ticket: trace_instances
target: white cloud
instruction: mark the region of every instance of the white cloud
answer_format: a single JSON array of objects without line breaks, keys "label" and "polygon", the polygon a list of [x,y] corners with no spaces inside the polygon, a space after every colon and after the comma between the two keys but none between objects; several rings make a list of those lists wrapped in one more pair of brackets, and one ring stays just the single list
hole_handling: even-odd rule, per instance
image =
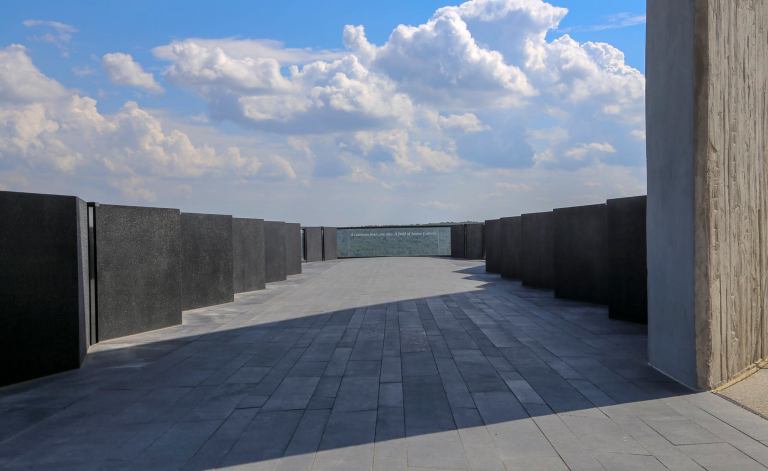
[{"label": "white cloud", "polygon": [[138,88],[154,93],[159,93],[163,92],[163,88],[158,84],[152,74],[144,71],[140,64],[134,61],[131,55],[123,53],[107,53],[102,58],[102,66],[111,82],[120,85],[130,86]]},{"label": "white cloud", "polygon": [[41,34],[33,36],[32,39],[52,44],[58,48],[63,56],[68,57],[68,52],[67,45],[71,40],[73,35],[78,32],[78,29],[71,25],[57,21],[33,19],[27,19],[21,23],[26,27],[41,31]]},{"label": "white cloud", "polygon": [[594,142],[594,143],[583,144],[569,149],[565,152],[565,156],[578,160],[581,160],[588,155],[593,154],[611,154],[616,152],[616,149],[609,143]]},{"label": "white cloud", "polygon": [[29,103],[39,99],[50,100],[64,97],[67,93],[60,84],[44,75],[36,68],[27,54],[24,46],[18,45],[12,45],[0,50],[0,102],[13,103]]},{"label": "white cloud", "polygon": [[607,17],[605,22],[587,26],[577,26],[560,30],[567,33],[574,32],[591,32],[625,28],[633,26],[642,25],[646,23],[646,16],[647,15],[627,12],[621,12]]}]

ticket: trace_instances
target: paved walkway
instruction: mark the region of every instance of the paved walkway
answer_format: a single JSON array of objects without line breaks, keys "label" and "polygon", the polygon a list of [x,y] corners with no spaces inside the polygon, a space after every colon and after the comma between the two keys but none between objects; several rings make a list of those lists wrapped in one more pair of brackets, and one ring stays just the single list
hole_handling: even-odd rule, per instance
[{"label": "paved walkway", "polygon": [[305,274],[262,291],[238,296],[235,303],[187,312],[182,326],[99,344],[80,370],[0,390],[0,467],[51,469],[204,469],[216,467],[268,470],[421,470],[702,469],[753,470],[768,465],[768,422],[711,393],[691,394],[645,366],[643,327],[608,320],[604,308],[553,299],[550,292],[524,289],[517,283],[484,274],[480,263],[418,257],[413,259],[363,259],[305,265]]}]

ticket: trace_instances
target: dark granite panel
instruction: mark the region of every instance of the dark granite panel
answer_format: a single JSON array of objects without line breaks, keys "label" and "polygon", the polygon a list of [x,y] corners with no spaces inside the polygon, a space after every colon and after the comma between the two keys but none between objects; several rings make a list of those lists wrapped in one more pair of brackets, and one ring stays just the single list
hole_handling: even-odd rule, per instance
[{"label": "dark granite panel", "polygon": [[286,225],[284,222],[270,221],[264,221],[265,247],[265,275],[267,283],[286,280]]},{"label": "dark granite panel", "polygon": [[485,220],[485,244],[486,272],[500,274],[501,272],[502,261],[501,252],[502,248],[501,243],[501,219]]},{"label": "dark granite panel", "polygon": [[301,225],[298,223],[285,223],[286,238],[285,240],[286,248],[285,252],[286,256],[286,275],[293,275],[300,274],[302,269],[302,243]]},{"label": "dark granite panel", "polygon": [[608,233],[607,242],[609,250],[608,271],[609,275],[608,292],[609,312],[611,318],[642,323],[647,323],[647,280],[646,237],[646,196],[612,199],[607,201],[608,223]]},{"label": "dark granite panel", "polygon": [[521,216],[509,217],[500,219],[501,263],[501,275],[506,278],[519,279],[521,275],[522,253],[522,231]]},{"label": "dark granite panel", "polygon": [[323,260],[336,260],[338,257],[338,253],[337,228],[333,227],[323,227]]},{"label": "dark granite panel", "polygon": [[235,293],[246,292],[265,289],[265,250],[264,221],[260,219],[233,218],[233,281]]},{"label": "dark granite panel", "polygon": [[181,213],[182,252],[182,310],[191,309],[234,301],[233,266],[233,244],[232,217],[228,215]]},{"label": "dark granite panel", "polygon": [[478,260],[483,259],[485,255],[484,244],[484,224],[480,223],[481,224],[467,224],[465,227],[466,234],[465,257],[472,260]]},{"label": "dark granite panel", "polygon": [[521,216],[522,238],[521,271],[520,276],[525,286],[550,289],[554,287],[554,225],[552,212],[524,214]]},{"label": "dark granite panel", "polygon": [[323,227],[306,227],[303,229],[304,243],[304,258],[307,262],[322,261],[323,257]]},{"label": "dark granite panel", "polygon": [[465,258],[466,254],[465,245],[465,233],[466,233],[464,224],[459,224],[451,226],[451,256],[455,258]]}]

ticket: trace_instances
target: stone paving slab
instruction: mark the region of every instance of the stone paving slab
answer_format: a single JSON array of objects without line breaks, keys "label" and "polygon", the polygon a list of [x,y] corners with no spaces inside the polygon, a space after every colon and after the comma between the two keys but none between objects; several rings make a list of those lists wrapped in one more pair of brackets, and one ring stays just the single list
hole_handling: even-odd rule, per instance
[{"label": "stone paving slab", "polygon": [[689,392],[646,366],[644,327],[608,319],[605,307],[554,299],[551,292],[524,288],[518,283],[485,273],[477,262],[435,258],[389,258],[307,263],[302,274],[258,292],[238,294],[234,303],[185,312],[183,325],[94,345],[82,369],[0,389],[0,469],[102,469],[427,470],[480,470],[765,469],[768,464],[768,421],[714,394]]}]

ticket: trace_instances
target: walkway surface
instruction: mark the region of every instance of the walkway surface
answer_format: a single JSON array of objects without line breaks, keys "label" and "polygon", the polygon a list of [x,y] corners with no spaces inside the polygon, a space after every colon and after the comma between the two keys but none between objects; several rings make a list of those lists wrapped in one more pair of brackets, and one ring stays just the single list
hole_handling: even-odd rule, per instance
[{"label": "walkway surface", "polygon": [[520,284],[483,273],[481,263],[415,257],[411,259],[362,259],[304,265],[305,274],[258,292],[238,295],[235,303],[186,312],[182,326],[108,342],[94,347],[82,369],[0,390],[0,467],[45,469],[204,469],[216,467],[267,470],[431,470],[691,469],[763,470],[768,463],[768,422],[714,394],[688,392],[645,366],[645,335],[641,326],[607,320],[605,308],[553,299],[551,292],[523,289]]}]

